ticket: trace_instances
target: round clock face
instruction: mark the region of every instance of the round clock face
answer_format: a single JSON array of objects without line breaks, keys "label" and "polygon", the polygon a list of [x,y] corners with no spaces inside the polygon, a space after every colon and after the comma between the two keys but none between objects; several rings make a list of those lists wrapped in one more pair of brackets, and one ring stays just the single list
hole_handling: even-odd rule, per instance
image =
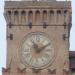
[{"label": "round clock face", "polygon": [[37,32],[33,33],[31,33],[24,38],[21,48],[20,53],[21,51],[21,55],[22,59],[21,57],[23,63],[28,66],[32,68],[39,69],[41,69],[47,67],[48,64],[50,64],[53,58],[54,54],[54,49],[52,47],[50,39],[45,33]]}]

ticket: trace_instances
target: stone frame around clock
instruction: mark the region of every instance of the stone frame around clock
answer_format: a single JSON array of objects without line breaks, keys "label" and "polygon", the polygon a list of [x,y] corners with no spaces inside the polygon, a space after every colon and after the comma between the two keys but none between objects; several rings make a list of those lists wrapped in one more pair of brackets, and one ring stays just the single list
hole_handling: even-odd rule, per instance
[{"label": "stone frame around clock", "polygon": [[[51,60],[51,62],[50,62],[46,65],[40,68],[28,67],[30,66],[23,62],[25,61],[22,61],[21,52],[19,52],[20,59],[20,63],[26,66],[25,67],[25,68],[36,69],[40,69],[40,70],[44,69],[48,68],[47,69],[51,66],[52,66],[52,64],[55,60],[57,53],[55,49],[53,48],[53,44],[52,47],[54,51],[54,54]],[[21,47],[24,42],[28,36],[32,35],[30,34],[40,33],[45,35],[50,39],[50,35],[49,37],[48,34],[44,32],[37,31],[35,32],[31,32],[26,35],[25,35],[20,44],[19,51],[21,51]],[[50,40],[50,41],[51,41],[52,40]]]}]

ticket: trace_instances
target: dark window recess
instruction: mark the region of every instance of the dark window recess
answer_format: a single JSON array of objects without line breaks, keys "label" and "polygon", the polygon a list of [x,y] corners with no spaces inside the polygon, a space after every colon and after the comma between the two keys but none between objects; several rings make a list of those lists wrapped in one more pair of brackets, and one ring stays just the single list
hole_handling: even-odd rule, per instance
[{"label": "dark window recess", "polygon": [[43,24],[43,28],[47,29],[45,28],[47,28],[47,23],[45,21]]},{"label": "dark window recess", "polygon": [[61,14],[61,10],[58,10],[57,13],[58,14],[60,15]]},{"label": "dark window recess", "polygon": [[68,37],[66,34],[63,34],[63,40],[66,40]]},{"label": "dark window recess", "polygon": [[32,21],[31,23],[30,21],[28,25],[31,30],[32,27]]},{"label": "dark window recess", "polygon": [[13,40],[13,34],[11,34],[6,38],[10,38],[8,39]]}]

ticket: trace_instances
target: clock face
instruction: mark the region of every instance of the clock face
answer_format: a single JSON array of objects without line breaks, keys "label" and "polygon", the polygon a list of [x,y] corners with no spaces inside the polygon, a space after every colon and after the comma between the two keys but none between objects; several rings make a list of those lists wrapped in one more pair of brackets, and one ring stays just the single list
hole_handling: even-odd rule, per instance
[{"label": "clock face", "polygon": [[54,54],[54,49],[52,47],[50,39],[45,33],[39,32],[34,32],[36,33],[31,33],[24,38],[21,48],[20,53],[21,51],[21,58],[23,63],[28,66],[32,68],[39,69],[45,68],[48,64],[50,64],[53,58]]}]

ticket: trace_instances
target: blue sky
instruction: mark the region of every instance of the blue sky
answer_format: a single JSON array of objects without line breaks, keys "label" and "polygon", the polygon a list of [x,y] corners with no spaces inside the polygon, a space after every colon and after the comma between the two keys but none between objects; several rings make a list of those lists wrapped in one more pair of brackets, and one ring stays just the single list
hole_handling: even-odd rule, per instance
[{"label": "blue sky", "polygon": [[[4,9],[4,0],[0,0],[0,75],[1,75],[1,68],[4,67],[5,67],[6,57],[6,23],[3,15]],[[74,26],[75,22],[74,19],[75,21],[75,9],[74,4],[75,6],[75,0],[72,0],[72,26],[71,30],[70,34],[71,32],[70,41],[70,50],[75,50],[75,24]]]}]

